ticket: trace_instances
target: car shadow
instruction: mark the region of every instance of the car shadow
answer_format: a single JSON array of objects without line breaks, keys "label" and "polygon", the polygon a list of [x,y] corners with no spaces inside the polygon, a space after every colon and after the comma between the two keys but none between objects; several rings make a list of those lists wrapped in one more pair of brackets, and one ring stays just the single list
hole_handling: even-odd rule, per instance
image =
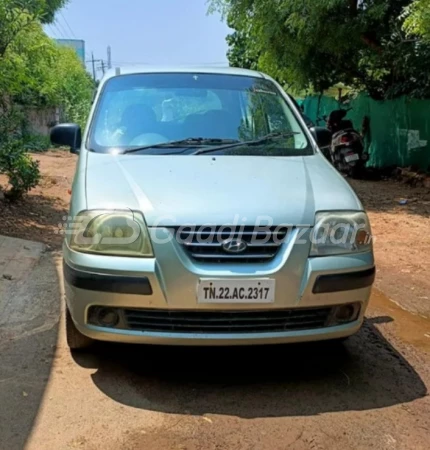
[{"label": "car shadow", "polygon": [[[361,331],[346,343],[321,343],[273,346],[233,348],[217,348],[161,347],[99,344],[91,354],[74,354],[75,361],[82,366],[98,369],[92,376],[95,385],[105,394],[114,400],[128,406],[166,413],[195,415],[212,414],[230,415],[248,418],[314,415],[329,412],[377,409],[411,401],[426,395],[427,390],[419,375],[407,361],[381,334],[370,319],[366,321]],[[386,322],[391,319],[384,317],[382,321]]]},{"label": "car shadow", "polygon": [[57,344],[61,291],[53,254],[49,253],[43,255],[37,264],[28,274],[27,280],[18,280],[14,283],[0,280],[0,304],[3,308],[0,324],[0,448],[19,450],[25,448],[32,431],[43,400],[50,376]]}]

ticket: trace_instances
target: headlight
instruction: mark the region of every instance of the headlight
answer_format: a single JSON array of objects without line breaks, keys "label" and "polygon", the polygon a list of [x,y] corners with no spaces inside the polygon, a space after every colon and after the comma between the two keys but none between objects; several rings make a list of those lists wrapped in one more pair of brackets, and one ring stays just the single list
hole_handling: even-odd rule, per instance
[{"label": "headlight", "polygon": [[146,225],[142,215],[138,213],[130,211],[83,211],[76,216],[69,227],[69,245],[71,249],[79,252],[100,254],[116,256],[143,257],[152,257],[153,253],[151,244]]},{"label": "headlight", "polygon": [[369,251],[372,249],[372,240],[370,224],[367,215],[363,212],[324,212],[316,214],[315,226],[311,234],[311,247],[310,256],[338,255]]}]

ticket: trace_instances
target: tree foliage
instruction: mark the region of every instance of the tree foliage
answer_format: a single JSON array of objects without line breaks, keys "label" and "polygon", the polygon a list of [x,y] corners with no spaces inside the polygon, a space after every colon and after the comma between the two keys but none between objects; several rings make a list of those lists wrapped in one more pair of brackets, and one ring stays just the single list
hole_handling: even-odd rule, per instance
[{"label": "tree foliage", "polygon": [[18,104],[36,106],[58,106],[62,108],[66,120],[73,120],[81,123],[85,122],[92,98],[94,86],[93,82],[73,50],[68,48],[59,46],[45,34],[40,23],[36,20],[32,19],[27,12],[22,12],[19,16],[15,17],[15,22],[11,26],[21,28],[21,32],[16,34],[15,38],[9,43],[5,52],[0,58],[0,91]]},{"label": "tree foliage", "polygon": [[0,0],[0,58],[2,58],[8,47],[17,37],[21,32],[25,32],[27,28],[37,21],[41,23],[50,23],[54,21],[55,13],[67,4],[69,0]]},{"label": "tree foliage", "polygon": [[33,18],[38,20],[42,23],[52,23],[55,18],[55,13],[64,7],[70,0],[0,0],[9,10],[16,10],[27,11]]},{"label": "tree foliage", "polygon": [[23,118],[21,113],[27,107],[59,107],[63,114],[63,120],[76,122],[84,125],[89,111],[94,89],[94,83],[73,50],[59,46],[43,32],[42,24],[53,20],[55,12],[67,2],[67,0],[0,0],[0,172],[7,175],[11,186],[10,197],[17,198],[36,185],[39,179],[38,167],[26,152],[29,147],[28,142],[23,142]]},{"label": "tree foliage", "polygon": [[40,3],[42,3],[42,15],[39,20],[43,23],[52,23],[55,17],[55,13],[63,8],[70,0],[44,0]]},{"label": "tree foliage", "polygon": [[406,7],[404,16],[405,20],[404,25],[404,30],[410,35],[416,35],[420,36],[427,41],[430,41],[430,0],[416,0],[411,3],[410,7]]},{"label": "tree foliage", "polygon": [[[430,45],[419,39],[411,39],[402,28],[406,8],[410,6],[412,0],[210,0],[210,8],[222,10],[233,32],[227,39],[229,46],[228,58],[231,64],[264,70],[289,86],[298,89],[312,88],[320,92],[339,82],[361,89],[366,89],[375,99],[407,93],[417,96],[430,95],[430,87],[427,80],[430,67]],[[420,3],[430,0],[415,0]]]},{"label": "tree foliage", "polygon": [[38,163],[30,158],[24,146],[20,130],[23,119],[22,112],[17,109],[14,105],[6,104],[3,98],[0,107],[0,174],[5,174],[8,178],[10,186],[10,190],[5,193],[9,199],[14,200],[19,199],[25,193],[37,185],[40,180],[40,175]]}]

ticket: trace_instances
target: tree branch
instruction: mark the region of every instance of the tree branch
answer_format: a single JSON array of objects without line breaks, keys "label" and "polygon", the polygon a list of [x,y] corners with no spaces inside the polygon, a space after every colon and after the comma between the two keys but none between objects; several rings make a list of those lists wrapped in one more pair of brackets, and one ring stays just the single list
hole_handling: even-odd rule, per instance
[{"label": "tree branch", "polygon": [[351,11],[353,15],[356,15],[358,11],[358,0],[348,0],[349,2],[349,6]]},{"label": "tree branch", "polygon": [[[3,40],[0,44],[0,58],[3,58],[8,48],[12,43],[16,39],[20,33],[35,23],[34,21],[35,19],[31,16],[27,16],[24,23],[23,22],[10,31],[9,36]],[[13,24],[16,25],[19,19],[19,15],[13,17]]]},{"label": "tree branch", "polygon": [[375,51],[379,54],[383,53],[382,52],[382,48],[378,42],[377,42],[372,38],[368,35],[364,33],[360,37],[362,41],[363,42],[369,47]]}]

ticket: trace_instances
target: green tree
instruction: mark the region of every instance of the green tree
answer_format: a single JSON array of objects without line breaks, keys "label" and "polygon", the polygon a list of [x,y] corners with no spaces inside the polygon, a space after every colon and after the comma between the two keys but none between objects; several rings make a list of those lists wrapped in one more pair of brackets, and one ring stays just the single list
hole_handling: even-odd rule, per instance
[{"label": "green tree", "polygon": [[10,187],[8,195],[12,200],[18,198],[39,183],[40,175],[37,164],[31,159],[26,150],[26,144],[23,140],[23,109],[28,106],[57,106],[61,108],[64,120],[78,122],[83,126],[90,108],[94,86],[93,82],[73,50],[59,46],[43,32],[42,24],[53,20],[56,11],[65,4],[68,0],[0,0],[0,172],[8,176]]},{"label": "green tree", "polygon": [[5,174],[8,178],[10,189],[4,194],[11,200],[15,200],[20,198],[25,193],[37,185],[40,180],[40,175],[38,163],[32,160],[26,151],[21,136],[20,130],[23,118],[21,111],[9,103],[2,101],[0,104],[0,174]]},{"label": "green tree", "polygon": [[17,10],[26,11],[42,23],[51,23],[54,21],[56,12],[63,8],[70,0],[1,0],[1,3],[5,5],[9,10]]},{"label": "green tree", "polygon": [[[45,34],[40,23],[34,20],[11,42],[0,61],[0,92],[7,93],[8,98],[13,100],[15,104],[37,106],[58,106],[63,110],[64,120],[75,121],[82,125],[85,123],[92,99],[94,88],[94,83],[73,50],[58,45]],[[24,15],[21,19],[26,22],[28,16]]]},{"label": "green tree", "polygon": [[[428,89],[423,75],[430,69],[429,46],[422,42],[417,43],[406,38],[401,19],[405,7],[409,6],[410,0],[210,0],[211,9],[221,9],[234,33],[228,38],[230,64],[242,63],[250,54],[256,61],[255,65],[297,90],[311,87],[320,92],[339,82],[366,90],[375,98],[382,98],[392,95],[398,95],[412,89],[416,95],[421,95]],[[404,66],[404,61],[408,61],[407,67],[398,67],[400,61]],[[409,84],[411,77],[415,78],[414,85]],[[423,76],[417,78],[417,69]]]},{"label": "green tree", "polygon": [[55,18],[55,13],[63,8],[70,0],[42,0],[42,14],[39,20],[43,23],[52,23]]},{"label": "green tree", "polygon": [[409,36],[414,35],[423,37],[426,41],[430,41],[430,0],[416,0],[411,3],[410,7],[406,7],[404,16],[405,20],[404,25],[404,30],[407,32]]},{"label": "green tree", "polygon": [[36,20],[42,23],[49,23],[53,22],[56,12],[67,4],[69,0],[0,0],[0,58],[3,57],[8,47],[17,37],[20,33],[26,30],[33,25]]},{"label": "green tree", "polygon": [[90,110],[95,88],[94,82],[92,78],[86,71],[72,49],[57,46],[56,51],[56,57],[53,70],[49,72],[53,89],[51,103],[55,104],[61,107],[64,121],[77,123],[83,128],[85,127],[88,115]]}]

